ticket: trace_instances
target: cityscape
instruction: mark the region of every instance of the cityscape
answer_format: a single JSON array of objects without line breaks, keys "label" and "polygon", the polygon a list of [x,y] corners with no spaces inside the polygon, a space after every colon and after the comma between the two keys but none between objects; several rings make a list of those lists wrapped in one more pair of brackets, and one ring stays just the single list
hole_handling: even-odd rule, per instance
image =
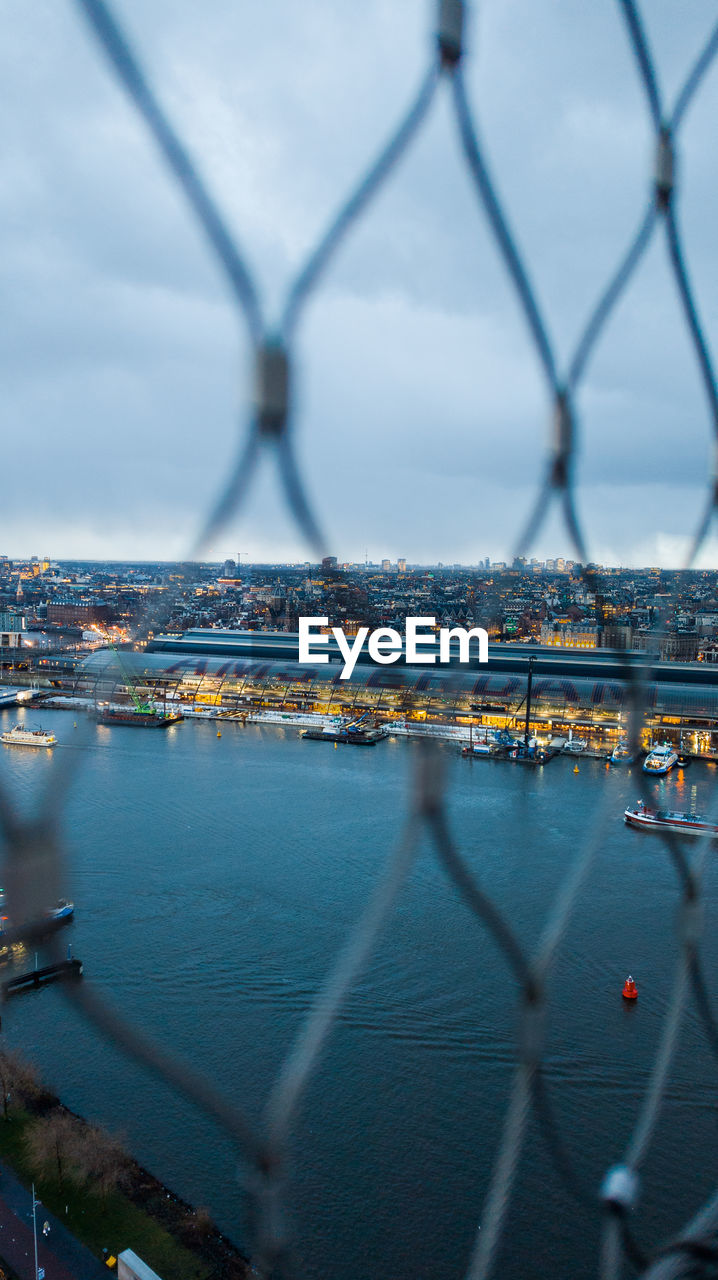
[{"label": "cityscape", "polygon": [[[619,753],[629,731],[630,672],[648,672],[639,738],[644,751],[666,742],[684,759],[718,760],[718,572],[583,566],[561,559],[532,563],[418,566],[405,561],[340,565],[333,556],[314,563],[251,565],[238,555],[219,563],[139,564],[1,560],[2,704],[87,710],[103,723],[171,724],[188,717],[293,725],[304,733],[334,734],[339,742],[375,742],[388,735],[436,737],[503,755],[521,730],[530,760],[543,761],[562,749],[591,758]],[[336,627],[350,640],[364,627],[402,637],[407,617],[433,618],[437,638],[447,636],[447,660],[439,668],[395,652],[391,672],[362,648],[348,678],[330,634]],[[299,660],[299,618],[325,619],[329,662]],[[461,655],[457,637],[475,627],[488,634],[488,662]]]},{"label": "cityscape", "polygon": [[361,625],[402,628],[406,615],[435,615],[438,626],[482,626],[492,641],[504,644],[530,643],[554,648],[603,649],[642,652],[668,661],[713,663],[718,657],[718,571],[581,566],[570,560],[515,560],[510,567],[503,563],[413,565],[404,560],[339,565],[333,556],[314,564],[251,564],[231,557],[218,564],[192,563],[57,562],[36,557],[13,561],[0,556],[0,608],[5,618],[2,631],[3,663],[9,656],[33,666],[42,651],[91,651],[107,634],[140,648],[157,633],[202,628],[296,632],[298,617],[325,614],[349,636]]}]

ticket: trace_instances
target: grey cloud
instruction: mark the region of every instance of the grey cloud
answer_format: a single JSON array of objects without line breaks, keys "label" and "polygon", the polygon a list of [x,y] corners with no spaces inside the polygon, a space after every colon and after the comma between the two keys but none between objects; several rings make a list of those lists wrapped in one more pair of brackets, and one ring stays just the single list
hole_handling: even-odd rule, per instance
[{"label": "grey cloud", "polygon": [[[148,557],[182,553],[235,453],[250,394],[246,335],[203,238],[73,6],[12,2],[7,6],[0,95],[6,126],[0,178],[1,273],[8,317],[0,346],[8,466],[20,466],[27,437],[37,461],[33,505],[42,509],[47,548],[57,554],[123,554],[142,545]],[[442,98],[410,155],[338,253],[306,315],[298,342],[296,440],[309,485],[341,556],[360,557],[369,542],[376,552],[447,560],[505,553],[542,473],[550,407],[525,325],[461,160],[444,88]],[[308,251],[410,100],[429,49],[434,7],[405,0],[369,0],[360,7],[275,0],[262,6],[151,0],[141,6],[126,1],[117,6],[164,101],[237,234],[271,314]],[[563,363],[626,244],[647,197],[652,151],[646,110],[616,6],[493,0],[473,16],[467,79],[490,163]],[[619,559],[643,544],[674,546],[701,503],[711,426],[660,243],[655,245],[601,342],[579,398],[583,446],[576,470],[593,528],[602,530],[600,502],[611,515],[610,545]],[[714,69],[686,120],[678,210],[708,336],[718,343],[713,122],[718,108],[718,71]],[[663,83],[673,95],[715,16],[712,4],[655,0],[645,14]],[[263,483],[238,531],[253,554],[308,555]],[[19,494],[6,498],[20,555],[34,527]],[[643,495],[647,528],[636,531],[634,492]]]}]

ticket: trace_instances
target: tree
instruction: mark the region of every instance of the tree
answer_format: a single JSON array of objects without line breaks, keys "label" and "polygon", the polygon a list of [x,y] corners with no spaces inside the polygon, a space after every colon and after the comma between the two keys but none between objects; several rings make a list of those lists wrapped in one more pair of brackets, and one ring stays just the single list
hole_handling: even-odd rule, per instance
[{"label": "tree", "polygon": [[0,1088],[2,1092],[3,1115],[5,1122],[9,1121],[9,1108],[11,1099],[26,1103],[36,1097],[40,1091],[36,1071],[19,1053],[8,1049],[0,1049]]},{"label": "tree", "polygon": [[62,1108],[57,1108],[29,1125],[26,1137],[27,1160],[39,1179],[47,1178],[56,1179],[61,1187],[65,1180],[85,1186],[89,1192],[105,1197],[125,1180],[128,1162],[120,1141],[99,1127],[88,1124]]},{"label": "tree", "polygon": [[79,1149],[76,1154],[76,1167],[81,1181],[86,1182],[88,1189],[104,1198],[112,1191],[126,1182],[128,1174],[128,1158],[119,1139],[99,1127],[83,1125],[84,1131]]},{"label": "tree", "polygon": [[56,1179],[61,1188],[66,1176],[72,1181],[80,1181],[75,1172],[76,1162],[76,1153],[81,1142],[80,1130],[84,1127],[79,1119],[63,1109],[58,1108],[48,1114],[37,1119],[29,1126],[25,1136],[25,1145],[28,1162],[39,1179]]}]

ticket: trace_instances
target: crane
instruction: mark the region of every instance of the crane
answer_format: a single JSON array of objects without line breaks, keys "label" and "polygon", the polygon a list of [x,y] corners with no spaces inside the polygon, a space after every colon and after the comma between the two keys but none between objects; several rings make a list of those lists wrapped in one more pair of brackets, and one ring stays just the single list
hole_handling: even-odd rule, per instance
[{"label": "crane", "polygon": [[119,652],[114,642],[109,638],[108,643],[110,648],[114,653],[126,687],[129,693],[135,708],[138,714],[156,716],[156,710],[148,703],[142,700],[133,681],[122,660]]}]

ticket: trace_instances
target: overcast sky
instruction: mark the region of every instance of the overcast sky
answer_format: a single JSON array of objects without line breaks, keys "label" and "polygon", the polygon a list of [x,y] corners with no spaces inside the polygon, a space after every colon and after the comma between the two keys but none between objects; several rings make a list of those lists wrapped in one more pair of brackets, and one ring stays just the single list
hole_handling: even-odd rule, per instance
[{"label": "overcast sky", "polygon": [[[2,552],[12,556],[176,558],[186,554],[232,462],[247,418],[251,383],[246,330],[199,230],[72,0],[2,0],[0,238],[4,323],[0,332],[4,479]],[[426,126],[403,163],[344,244],[305,313],[298,335],[295,438],[308,493],[340,560],[405,556],[411,561],[471,562],[510,554],[541,475],[550,411],[536,357],[462,161],[444,84]],[[429,58],[435,6],[428,0],[120,0],[114,8],[165,106],[242,246],[270,320],[318,236],[407,107]],[[486,0],[471,11],[467,81],[489,162],[564,366],[581,326],[637,226],[651,179],[652,147],[647,111],[615,0]],[[597,349],[579,398],[578,504],[592,557],[612,563],[678,563],[701,510],[712,452],[710,423],[660,231]],[[713,351],[718,353],[718,66],[714,66],[683,123],[677,208],[702,319]],[[306,559],[312,554],[280,504],[273,458],[267,456],[247,507],[208,550],[215,559],[245,551],[250,559]],[[650,0],[645,18],[662,88],[671,102],[718,14],[709,0]],[[571,552],[558,520],[549,523],[532,551],[541,557]],[[716,563],[714,541],[702,561]]]}]

